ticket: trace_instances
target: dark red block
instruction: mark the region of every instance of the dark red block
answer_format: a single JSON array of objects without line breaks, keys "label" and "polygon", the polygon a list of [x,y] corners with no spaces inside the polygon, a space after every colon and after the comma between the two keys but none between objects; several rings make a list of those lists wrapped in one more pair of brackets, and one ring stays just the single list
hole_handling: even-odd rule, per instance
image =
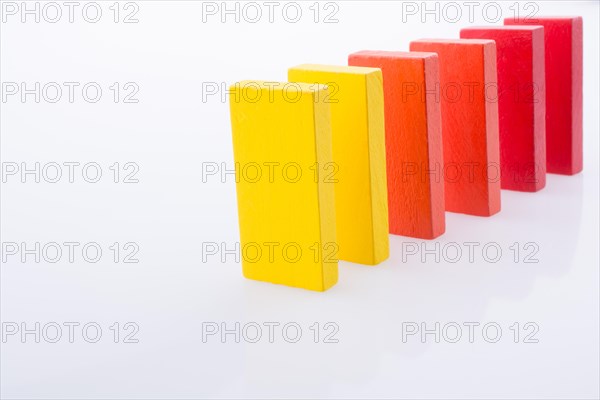
[{"label": "dark red block", "polygon": [[544,27],[546,84],[546,125],[547,171],[551,173],[573,175],[583,171],[583,91],[582,87],[583,67],[583,22],[581,17],[537,17],[529,19],[505,19],[505,25],[540,25]]},{"label": "dark red block", "polygon": [[494,26],[492,27],[474,27],[462,29],[460,34],[461,38],[491,39],[496,42],[497,57],[499,130],[500,130],[500,159],[502,174],[502,189],[533,192],[543,189],[546,183],[545,74],[544,41],[544,29],[540,26]]}]

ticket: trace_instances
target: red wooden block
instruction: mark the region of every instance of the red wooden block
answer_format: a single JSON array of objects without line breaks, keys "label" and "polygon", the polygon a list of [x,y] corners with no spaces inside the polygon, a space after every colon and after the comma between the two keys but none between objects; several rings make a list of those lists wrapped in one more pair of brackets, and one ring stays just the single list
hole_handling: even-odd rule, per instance
[{"label": "red wooden block", "polygon": [[443,234],[445,230],[444,182],[441,171],[443,161],[440,105],[433,94],[426,97],[426,93],[435,91],[435,86],[439,79],[438,56],[434,53],[371,51],[363,51],[349,55],[348,64],[352,66],[374,67],[382,70],[384,85],[384,90],[389,223],[390,233],[400,235],[425,239],[433,239]]},{"label": "red wooden block", "polygon": [[436,52],[439,57],[440,81],[435,93],[441,104],[444,166],[442,172],[445,179],[445,202],[447,211],[483,216],[490,216],[500,211],[500,188],[498,118],[498,109],[496,101],[491,101],[496,95],[496,54],[494,42],[489,40],[435,40],[424,39],[411,42],[410,51]]},{"label": "red wooden block", "polygon": [[583,22],[581,17],[536,17],[531,19],[506,19],[504,23],[508,25],[539,25],[544,26],[546,86],[546,142],[547,172],[560,174],[573,175],[583,171],[583,88]]},{"label": "red wooden block", "polygon": [[462,29],[460,34],[461,38],[490,39],[496,41],[498,80],[498,99],[502,180],[502,189],[530,192],[539,191],[545,187],[546,181],[545,82],[544,39],[543,26],[493,26],[491,27],[473,27]]}]

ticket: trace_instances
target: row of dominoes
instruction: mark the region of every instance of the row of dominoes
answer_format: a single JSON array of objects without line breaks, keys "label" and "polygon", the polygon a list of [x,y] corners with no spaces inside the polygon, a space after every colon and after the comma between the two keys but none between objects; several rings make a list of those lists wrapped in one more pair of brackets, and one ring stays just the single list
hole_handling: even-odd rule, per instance
[{"label": "row of dominoes", "polygon": [[545,188],[547,172],[572,175],[582,171],[582,17],[563,17],[525,21],[507,20],[504,26],[462,29],[458,40],[417,40],[410,43],[410,52],[362,51],[349,56],[349,66],[303,65],[289,69],[288,82],[245,81],[232,85],[230,102],[236,172],[243,273],[248,278],[320,291],[326,290],[337,282],[337,259],[374,266],[389,257],[389,233],[431,240],[445,233],[445,211],[488,217],[501,211],[501,189],[534,192]]}]

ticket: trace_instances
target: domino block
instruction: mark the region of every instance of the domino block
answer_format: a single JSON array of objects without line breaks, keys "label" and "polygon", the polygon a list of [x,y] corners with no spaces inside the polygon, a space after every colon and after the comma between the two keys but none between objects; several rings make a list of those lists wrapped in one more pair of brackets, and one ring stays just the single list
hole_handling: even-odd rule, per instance
[{"label": "domino block", "polygon": [[311,173],[315,165],[324,165],[332,161],[330,114],[329,105],[324,102],[329,93],[327,88],[322,86],[253,81],[235,83],[230,89],[230,105],[236,175],[243,275],[247,278],[318,291],[324,291],[336,284],[338,275],[337,262],[331,249],[335,244],[334,187]]},{"label": "domino block", "polygon": [[349,55],[348,65],[381,68],[383,76],[384,91],[388,203],[390,233],[398,235],[427,239],[433,239],[443,234],[445,230],[444,181],[439,172],[443,163],[440,103],[433,97],[424,94],[434,91],[439,78],[438,56],[434,53],[371,51],[363,51]]},{"label": "domino block", "polygon": [[531,19],[517,19],[513,18],[505,19],[505,25],[526,25],[530,24],[544,26],[545,58],[546,86],[546,164],[548,173],[573,175],[583,171],[583,22],[581,17],[536,17]]},{"label": "domino block", "polygon": [[379,69],[358,67],[314,65],[300,65],[289,70],[288,79],[292,82],[318,83],[329,85],[333,94],[326,100],[331,106],[332,145],[334,166],[337,170],[335,188],[336,228],[340,260],[369,265],[376,265],[389,257],[389,240],[386,177],[385,140],[382,73]]},{"label": "domino block", "polygon": [[543,27],[534,26],[492,26],[490,27],[473,27],[462,29],[460,34],[462,38],[490,39],[496,41],[498,77],[498,99],[502,180],[502,188],[527,192],[535,192],[544,188],[546,183],[545,83],[544,40]]},{"label": "domino block", "polygon": [[434,52],[439,55],[440,81],[435,94],[441,105],[445,190],[445,203],[447,211],[478,216],[490,216],[499,212],[501,207],[500,192],[498,113],[497,102],[489,100],[495,96],[495,86],[491,85],[497,79],[495,42],[488,40],[467,40],[421,39],[410,43],[410,51]]}]

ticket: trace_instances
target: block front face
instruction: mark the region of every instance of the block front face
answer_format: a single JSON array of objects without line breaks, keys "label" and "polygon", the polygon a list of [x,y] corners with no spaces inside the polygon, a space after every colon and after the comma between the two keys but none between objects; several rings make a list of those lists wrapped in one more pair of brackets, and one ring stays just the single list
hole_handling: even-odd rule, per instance
[{"label": "block front face", "polygon": [[411,42],[410,51],[434,52],[438,54],[440,80],[436,93],[437,99],[441,104],[444,165],[442,173],[445,180],[445,202],[447,211],[480,216],[490,216],[500,211],[500,199],[498,115],[495,90],[496,74],[495,45],[493,41],[485,40],[432,40],[425,39]]},{"label": "block front face", "polygon": [[504,21],[506,25],[539,25],[544,27],[545,53],[546,92],[546,135],[547,157],[547,172],[571,175],[581,172],[583,168],[583,150],[582,146],[583,130],[583,122],[582,108],[583,96],[582,82],[583,70],[583,22],[581,17],[565,17],[549,18],[537,17],[532,19],[517,19],[511,18]]},{"label": "block front face", "polygon": [[370,68],[346,67],[336,67],[317,65],[302,65],[289,69],[288,77],[291,82],[298,82],[327,84],[332,92],[331,96],[325,100],[331,106],[331,118],[333,141],[333,159],[335,166],[335,174],[331,176],[335,181],[335,200],[337,237],[339,248],[339,259],[362,264],[373,265],[384,261],[389,255],[389,246],[387,212],[387,196],[385,162],[385,144],[382,71]]},{"label": "block front face", "polygon": [[474,27],[461,30],[461,38],[471,38],[490,39],[496,42],[498,76],[498,99],[502,180],[502,188],[506,189],[531,192],[537,191],[545,187],[546,179],[546,144],[544,48],[543,27],[502,27]]},{"label": "block front face", "polygon": [[283,82],[275,88],[269,83],[247,81],[234,84],[231,89],[230,103],[235,161],[243,272],[247,278],[320,291],[325,290],[337,282],[337,266],[335,244],[333,185],[324,183],[321,176],[317,177],[315,167],[320,168],[331,161],[331,133],[329,107],[322,102],[329,92],[326,88],[303,85],[284,86]]},{"label": "block front face", "polygon": [[417,238],[432,239],[444,233],[445,227],[445,213],[442,175],[427,173],[441,167],[443,162],[442,153],[441,120],[440,107],[434,96],[428,96],[424,94],[435,90],[435,85],[439,78],[437,54],[431,53],[421,53],[370,51],[364,51],[349,55],[349,65],[378,68],[382,69],[384,84],[386,147],[389,224],[390,233]]}]

